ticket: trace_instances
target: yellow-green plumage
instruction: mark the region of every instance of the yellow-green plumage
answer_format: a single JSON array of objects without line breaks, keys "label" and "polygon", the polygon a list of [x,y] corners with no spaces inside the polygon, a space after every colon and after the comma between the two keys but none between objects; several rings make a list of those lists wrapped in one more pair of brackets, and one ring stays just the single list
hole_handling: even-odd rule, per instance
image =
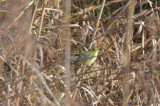
[{"label": "yellow-green plumage", "polygon": [[92,50],[84,52],[78,55],[77,59],[75,63],[78,64],[84,64],[88,66],[90,66],[96,61],[98,53],[98,49],[97,48],[93,48]]}]

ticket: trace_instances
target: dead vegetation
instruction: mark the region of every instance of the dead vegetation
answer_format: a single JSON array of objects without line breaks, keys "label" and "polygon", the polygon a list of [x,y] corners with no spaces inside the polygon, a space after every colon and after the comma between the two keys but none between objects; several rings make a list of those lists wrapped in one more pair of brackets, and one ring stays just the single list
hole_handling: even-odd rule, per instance
[{"label": "dead vegetation", "polygon": [[[160,100],[159,96],[160,90],[160,72],[160,50],[159,46],[160,40],[160,22],[159,18],[160,14],[160,0],[135,0],[135,6],[133,0],[72,0],[70,4],[71,6],[71,11],[66,9],[65,1],[57,0],[1,0],[0,3],[0,83],[0,105],[18,105],[16,106],[29,105],[62,105],[85,106],[94,105],[101,106],[142,105],[160,105]],[[96,62],[91,67],[83,66],[76,66],[71,58],[80,52],[85,51],[85,48],[90,49],[95,45],[100,51]],[[135,7],[134,12],[130,7]]]}]

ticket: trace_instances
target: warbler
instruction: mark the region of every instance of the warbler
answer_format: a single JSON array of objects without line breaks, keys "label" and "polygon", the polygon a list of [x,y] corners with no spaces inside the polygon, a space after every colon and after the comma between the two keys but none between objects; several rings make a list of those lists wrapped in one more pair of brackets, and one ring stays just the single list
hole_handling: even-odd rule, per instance
[{"label": "warbler", "polygon": [[98,48],[94,48],[89,51],[87,51],[83,52],[76,56],[76,59],[75,64],[84,64],[88,66],[90,66],[96,61],[97,57],[99,51]]}]

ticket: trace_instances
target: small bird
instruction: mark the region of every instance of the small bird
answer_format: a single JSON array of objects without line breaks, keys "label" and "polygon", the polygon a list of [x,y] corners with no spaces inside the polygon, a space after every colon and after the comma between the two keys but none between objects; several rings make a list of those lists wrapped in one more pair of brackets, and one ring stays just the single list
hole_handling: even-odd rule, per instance
[{"label": "small bird", "polygon": [[75,57],[76,59],[75,64],[84,64],[88,66],[90,66],[96,61],[97,57],[99,51],[98,48],[94,48],[89,51],[86,51],[79,54]]}]

